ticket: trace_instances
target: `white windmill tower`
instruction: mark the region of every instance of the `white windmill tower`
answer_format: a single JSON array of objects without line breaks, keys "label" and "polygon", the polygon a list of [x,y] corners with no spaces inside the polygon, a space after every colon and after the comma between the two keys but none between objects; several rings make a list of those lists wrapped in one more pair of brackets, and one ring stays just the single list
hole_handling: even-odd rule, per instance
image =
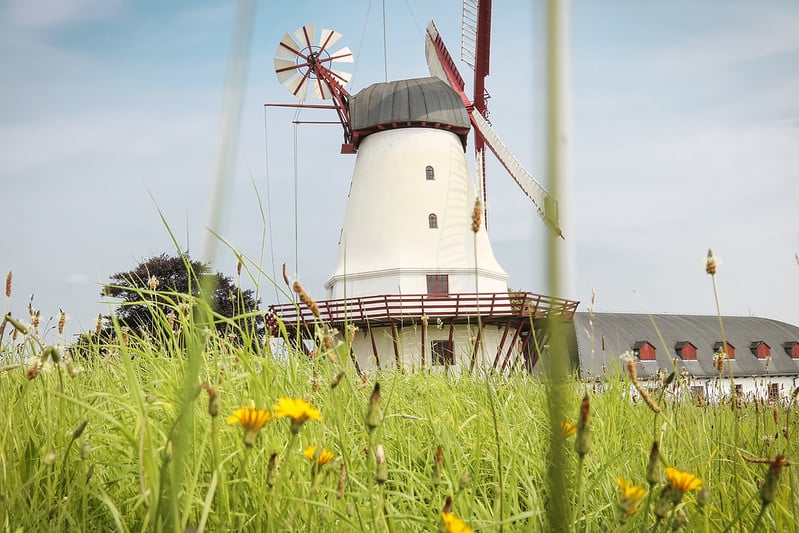
[{"label": "white windmill tower", "polygon": [[[485,119],[485,101],[471,102],[463,91],[464,84],[432,21],[427,30],[427,55],[432,77],[376,83],[351,96],[343,87],[351,76],[332,68],[332,63],[353,61],[349,48],[329,52],[342,35],[323,29],[317,42],[312,24],[282,38],[274,61],[278,78],[293,94],[303,100],[310,86],[317,98],[332,100],[344,130],[342,153],[357,153],[335,266],[327,285],[327,299],[319,302],[322,320],[343,330],[354,325],[360,330],[352,342],[352,358],[360,368],[385,367],[457,366],[506,368],[521,364],[534,365],[538,355],[534,340],[535,321],[556,314],[570,318],[578,303],[524,292],[507,293],[507,275],[495,259],[483,223],[475,233],[471,222],[476,201],[486,190],[476,191],[464,153],[470,125],[475,127],[479,172],[482,176],[482,149],[487,144],[529,197],[552,230],[559,234],[556,205],[502,144]],[[310,310],[289,305],[277,305],[272,308],[292,332],[312,331]],[[482,53],[478,42],[476,77],[481,76],[478,90],[483,91],[482,79],[487,73],[487,42]]]}]

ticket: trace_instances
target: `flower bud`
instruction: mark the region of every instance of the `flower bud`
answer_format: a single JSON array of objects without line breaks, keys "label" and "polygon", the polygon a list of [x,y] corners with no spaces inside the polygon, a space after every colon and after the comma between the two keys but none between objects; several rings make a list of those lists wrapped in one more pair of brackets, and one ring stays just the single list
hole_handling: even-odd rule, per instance
[{"label": "flower bud", "polygon": [[267,469],[267,475],[266,482],[268,487],[273,487],[275,483],[276,459],[278,453],[272,453],[270,456]]},{"label": "flower bud", "polygon": [[468,471],[464,471],[459,478],[458,483],[458,488],[459,492],[467,489],[470,485],[472,480],[471,475]]},{"label": "flower bud", "polygon": [[660,473],[659,472],[660,463],[659,450],[659,444],[656,440],[652,442],[646,473],[646,479],[650,486],[654,486],[658,481]]},{"label": "flower bud", "polygon": [[434,486],[440,486],[442,483],[442,477],[443,455],[443,449],[441,445],[438,445],[436,451],[433,467],[432,481]]},{"label": "flower bud", "polygon": [[590,410],[590,402],[587,394],[585,394],[581,403],[580,416],[577,425],[577,431],[575,443],[575,450],[581,458],[585,455],[590,452],[591,446]]},{"label": "flower bud", "polygon": [[710,503],[711,497],[710,491],[707,486],[708,485],[703,485],[697,494],[697,503],[701,506],[705,506]]},{"label": "flower bud", "polygon": [[365,418],[365,424],[370,432],[376,428],[380,424],[381,418],[381,414],[379,404],[381,396],[379,383],[376,382],[369,400],[369,402]]},{"label": "flower bud", "polygon": [[785,462],[783,455],[778,455],[771,463],[767,474],[763,484],[760,489],[760,494],[763,506],[773,503],[776,499],[778,488],[778,480]]},{"label": "flower bud", "polygon": [[383,484],[387,479],[387,467],[385,453],[384,449],[382,445],[378,445],[376,449],[376,454],[375,454],[377,466],[375,479],[378,484]]},{"label": "flower bud", "polygon": [[343,498],[346,484],[347,477],[347,473],[345,461],[342,460],[340,463],[339,472],[336,495],[338,499]]},{"label": "flower bud", "polygon": [[84,439],[81,445],[80,451],[80,455],[82,460],[86,460],[90,454],[91,452],[91,445],[88,439]]},{"label": "flower bud", "polygon": [[334,389],[338,386],[345,375],[345,371],[341,371],[334,377],[330,384],[330,389]]}]

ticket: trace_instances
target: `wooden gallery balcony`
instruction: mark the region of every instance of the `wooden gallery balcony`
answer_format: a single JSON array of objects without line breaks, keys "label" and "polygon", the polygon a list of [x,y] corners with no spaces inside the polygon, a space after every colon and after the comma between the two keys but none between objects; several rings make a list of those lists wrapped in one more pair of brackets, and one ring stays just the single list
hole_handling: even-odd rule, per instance
[{"label": "wooden gallery balcony", "polygon": [[[537,319],[558,316],[565,320],[571,320],[580,302],[525,292],[501,293],[463,293],[438,296],[426,294],[402,295],[396,294],[317,301],[320,311],[320,320],[336,328],[350,323],[356,326],[369,325],[373,327],[417,321],[426,316],[430,319],[444,319],[448,322],[463,323],[474,320],[478,315],[485,324],[501,324],[507,319],[520,317]],[[276,314],[288,328],[312,325],[315,319],[309,308],[298,302],[270,306],[270,310]]]},{"label": "wooden gallery balcony", "polygon": [[[533,341],[536,330],[540,342],[544,339],[547,318],[557,317],[570,323],[580,302],[518,291],[510,293],[465,293],[436,296],[427,294],[401,295],[397,294],[318,301],[320,321],[343,332],[346,326],[356,326],[370,335],[375,363],[379,369],[380,365],[374,330],[382,328],[389,330],[396,366],[400,367],[399,331],[405,326],[411,326],[426,320],[432,324],[447,325],[450,345],[457,324],[477,326],[479,317],[483,327],[490,326],[498,327],[502,332],[491,366],[497,370],[513,369],[523,365],[530,372],[541,355]],[[301,302],[270,306],[270,310],[282,320],[290,335],[298,338],[313,338],[315,320],[311,310]],[[471,368],[475,363],[480,339],[483,333],[480,329],[471,348]],[[422,327],[420,339],[421,367],[425,364],[425,328]]]}]

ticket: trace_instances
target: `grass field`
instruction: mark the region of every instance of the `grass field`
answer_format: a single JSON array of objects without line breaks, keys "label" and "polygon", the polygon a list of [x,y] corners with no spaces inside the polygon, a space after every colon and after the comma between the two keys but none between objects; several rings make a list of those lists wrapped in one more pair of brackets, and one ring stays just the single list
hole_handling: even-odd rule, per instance
[{"label": "grass field", "polygon": [[[80,357],[62,349],[55,338],[41,339],[32,324],[6,321],[0,348],[0,505],[0,522],[4,531],[190,531],[238,529],[256,531],[463,531],[461,524],[479,531],[637,531],[646,528],[663,531],[682,526],[692,531],[796,530],[799,526],[799,482],[789,460],[797,456],[795,405],[742,404],[694,405],[680,379],[649,389],[657,414],[640,397],[626,371],[603,383],[584,383],[572,378],[558,385],[523,375],[481,376],[391,372],[359,375],[347,365],[345,338],[313,358],[301,354],[244,348],[214,333],[184,314],[161,336],[144,339],[125,334],[113,344],[89,344]],[[562,390],[566,420],[549,420],[547,395]],[[552,493],[548,469],[556,470],[564,482],[565,492]],[[653,441],[659,444],[659,454],[650,461]],[[561,456],[563,461],[553,466],[548,458]]]}]

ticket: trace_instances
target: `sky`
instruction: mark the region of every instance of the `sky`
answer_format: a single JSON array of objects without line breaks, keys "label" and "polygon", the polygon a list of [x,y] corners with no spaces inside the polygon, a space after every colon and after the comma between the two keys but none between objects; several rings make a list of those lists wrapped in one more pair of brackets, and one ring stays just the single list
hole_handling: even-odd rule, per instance
[{"label": "sky", "polygon": [[[424,26],[433,19],[456,60],[459,56],[462,6],[459,0],[353,0],[347,3],[259,1],[254,14],[233,170],[226,183],[215,251],[206,245],[213,191],[226,118],[225,91],[235,27],[236,3],[212,1],[54,0],[0,0],[0,272],[13,271],[13,294],[5,309],[23,318],[30,296],[46,321],[62,309],[69,315],[68,334],[93,329],[95,316],[112,311],[100,294],[101,283],[154,255],[186,249],[196,259],[213,257],[214,269],[236,277],[235,250],[247,258],[256,279],[242,278],[243,287],[258,285],[263,307],[277,300],[277,290],[264,276],[280,278],[281,263],[317,298],[324,298],[324,283],[332,273],[354,157],[338,153],[342,135],[339,125],[293,125],[294,111],[263,106],[296,101],[275,78],[272,60],[281,36],[309,23],[339,31],[356,57],[349,91],[353,94],[375,82],[428,75],[424,55]],[[701,262],[710,247],[722,261],[717,281],[723,314],[763,316],[799,325],[799,15],[799,4],[791,0],[755,2],[728,0],[653,2],[575,0],[570,11],[569,166],[571,187],[563,208],[570,214],[567,238],[574,270],[569,296],[598,311],[715,314],[714,290]],[[486,79],[491,123],[504,142],[533,175],[546,184],[544,2],[494,2],[490,76]],[[488,162],[488,210],[491,245],[513,288],[546,294],[546,230],[528,200],[495,162]],[[335,120],[335,114],[304,111],[299,120]],[[459,63],[464,78],[470,80],[469,66]]]}]

